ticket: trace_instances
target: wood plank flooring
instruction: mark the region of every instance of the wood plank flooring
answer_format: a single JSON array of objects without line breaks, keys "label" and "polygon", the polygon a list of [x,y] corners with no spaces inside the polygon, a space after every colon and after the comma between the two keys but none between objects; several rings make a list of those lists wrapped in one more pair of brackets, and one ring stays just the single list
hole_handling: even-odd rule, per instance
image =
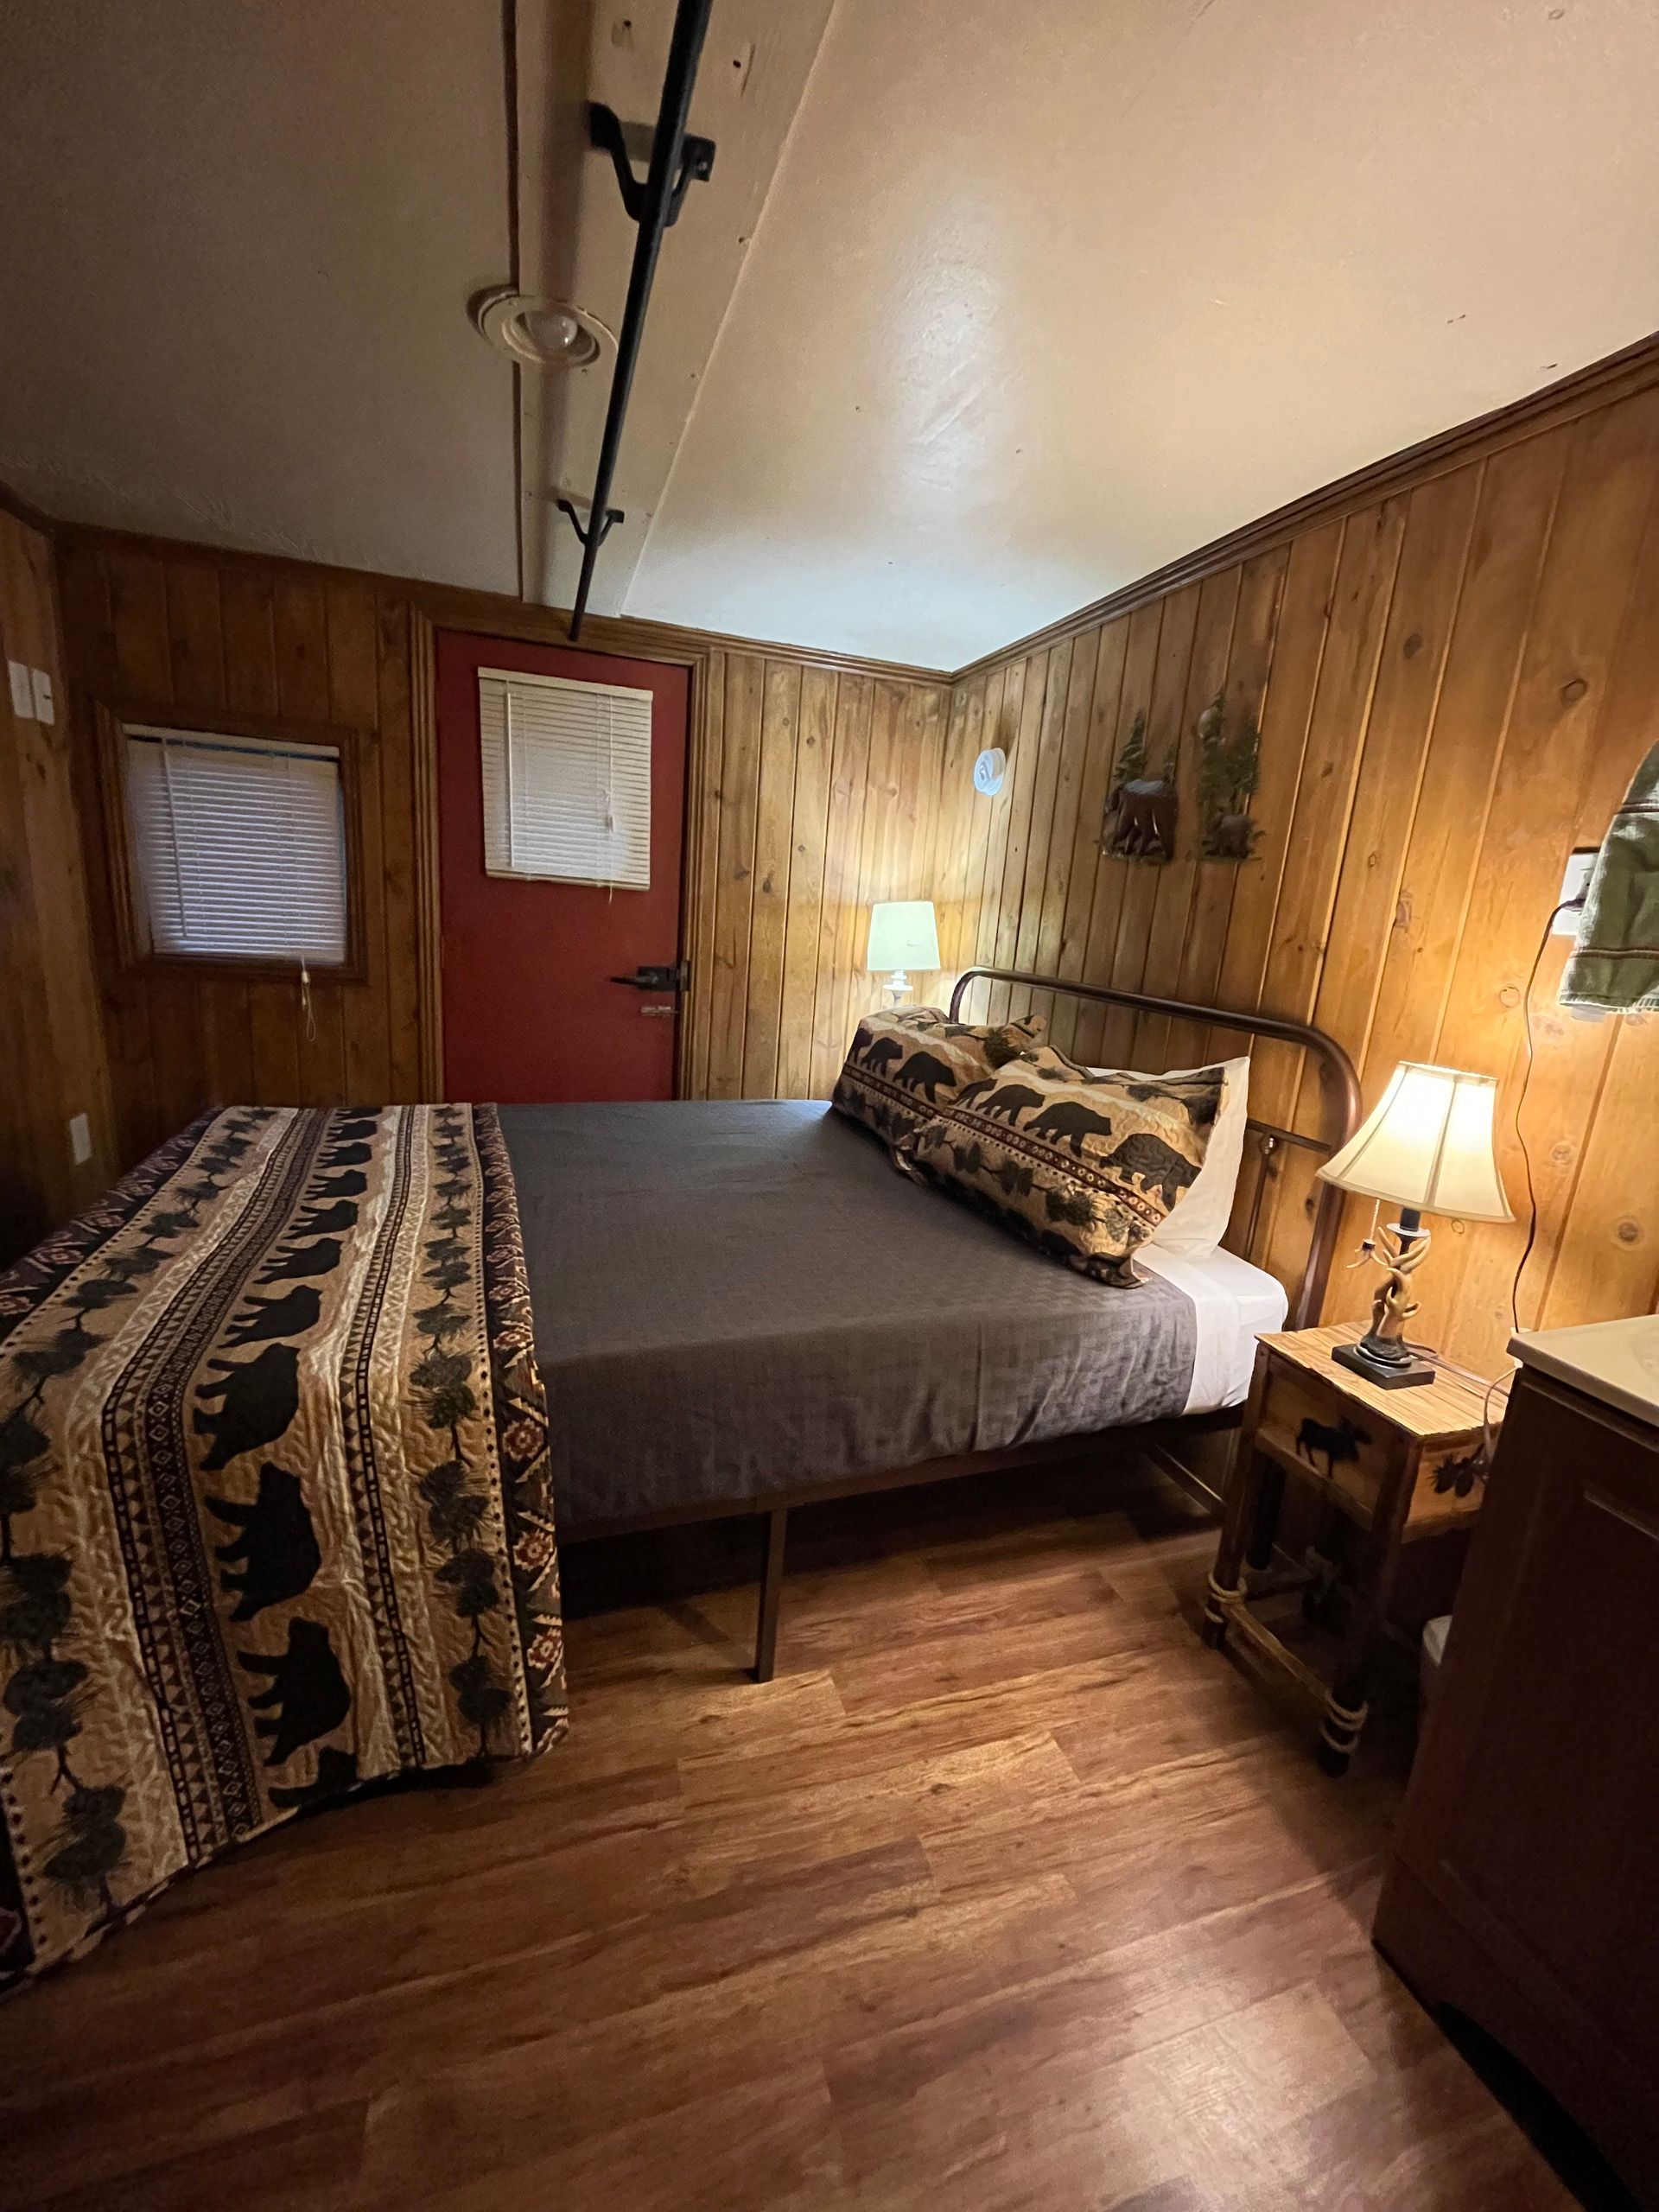
[{"label": "wood plank flooring", "polygon": [[1064,1471],[827,1508],[801,1519],[776,1682],[757,1688],[739,1673],[753,1619],[753,1525],[570,1559],[573,1609],[599,1605],[618,1570],[658,1576],[655,1601],[592,1611],[569,1626],[573,1728],[567,1745],[488,1787],[390,1794],[292,1826],[178,1888],[91,1958],[0,2006],[0,2202],[19,2212],[118,2206],[122,2212],[851,2212],[852,2208],[1229,2212],[1543,2212],[1575,2202],[1513,2120],[1371,1952],[1366,1930],[1401,1786],[1402,1752],[1382,1735],[1341,1784],[1317,1772],[1302,1720],[1198,1643],[1193,1626],[1214,1533],[1149,1469],[1103,1479]]}]

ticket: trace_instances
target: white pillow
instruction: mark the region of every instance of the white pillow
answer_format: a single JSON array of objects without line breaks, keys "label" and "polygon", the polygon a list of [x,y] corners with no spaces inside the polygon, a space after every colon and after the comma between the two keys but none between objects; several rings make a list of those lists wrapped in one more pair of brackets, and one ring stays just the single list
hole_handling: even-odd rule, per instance
[{"label": "white pillow", "polygon": [[[1192,1258],[1203,1258],[1218,1247],[1230,1223],[1246,1134],[1249,1066],[1249,1055],[1205,1065],[1223,1067],[1225,1077],[1221,1103],[1199,1173],[1147,1242],[1161,1250]],[[1163,1071],[1169,1078],[1194,1075],[1202,1071],[1191,1069]],[[1122,1071],[1091,1067],[1090,1075],[1122,1075]]]}]

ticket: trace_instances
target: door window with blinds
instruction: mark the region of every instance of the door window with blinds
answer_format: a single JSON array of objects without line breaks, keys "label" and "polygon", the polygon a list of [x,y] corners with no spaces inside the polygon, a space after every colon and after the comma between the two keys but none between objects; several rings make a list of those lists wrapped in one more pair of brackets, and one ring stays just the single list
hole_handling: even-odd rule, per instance
[{"label": "door window with blinds", "polygon": [[478,677],[486,867],[487,874],[644,890],[650,887],[652,693],[646,690],[483,668]]},{"label": "door window with blinds", "polygon": [[340,750],[327,745],[149,726],[122,722],[119,734],[128,832],[133,933],[137,951],[159,958],[200,958],[323,969],[345,965],[349,943],[346,816]]}]

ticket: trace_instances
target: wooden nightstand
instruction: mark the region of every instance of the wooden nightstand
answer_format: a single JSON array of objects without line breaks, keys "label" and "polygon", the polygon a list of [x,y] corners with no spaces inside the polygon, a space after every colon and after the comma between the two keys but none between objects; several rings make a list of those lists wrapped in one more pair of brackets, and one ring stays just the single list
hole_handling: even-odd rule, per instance
[{"label": "wooden nightstand", "polygon": [[[1221,1539],[1206,1604],[1204,1639],[1219,1648],[1230,1634],[1287,1674],[1323,1713],[1318,1758],[1327,1773],[1344,1773],[1367,1718],[1370,1669],[1402,1545],[1467,1522],[1478,1511],[1484,1489],[1484,1393],[1444,1373],[1421,1388],[1383,1391],[1332,1360],[1332,1346],[1357,1338],[1356,1327],[1328,1326],[1262,1337],[1228,1492]],[[1335,1675],[1328,1686],[1248,1609],[1245,1569],[1268,1567],[1285,1478],[1301,1483],[1366,1531]]]}]

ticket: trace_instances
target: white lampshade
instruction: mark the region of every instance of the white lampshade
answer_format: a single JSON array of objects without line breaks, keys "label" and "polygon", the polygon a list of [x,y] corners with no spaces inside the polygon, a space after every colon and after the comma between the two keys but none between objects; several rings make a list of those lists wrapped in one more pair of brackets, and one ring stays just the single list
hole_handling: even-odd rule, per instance
[{"label": "white lampshade", "polygon": [[1492,1132],[1497,1090],[1496,1078],[1423,1064],[1402,1062],[1376,1109],[1349,1143],[1318,1171],[1325,1179],[1346,1190],[1414,1209],[1480,1220],[1508,1220],[1513,1218],[1495,1160]]},{"label": "white lampshade", "polygon": [[934,909],[930,900],[876,902],[872,906],[867,963],[871,972],[900,971],[912,969],[923,971],[939,970],[941,962]]}]

